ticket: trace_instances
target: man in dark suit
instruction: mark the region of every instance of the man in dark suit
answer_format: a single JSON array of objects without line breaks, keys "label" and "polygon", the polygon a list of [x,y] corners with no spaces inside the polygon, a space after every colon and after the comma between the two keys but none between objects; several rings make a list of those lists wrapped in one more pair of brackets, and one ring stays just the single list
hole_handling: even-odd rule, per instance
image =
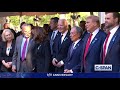
[{"label": "man in dark suit", "polygon": [[103,45],[102,52],[102,58],[101,56],[102,60],[102,63],[105,64],[112,64],[112,72],[120,72],[120,28],[119,24],[120,18],[120,14],[117,12],[106,12],[105,21],[105,29],[106,27],[109,31],[108,30],[108,34]]},{"label": "man in dark suit", "polygon": [[54,42],[56,41],[56,38],[60,36],[60,32],[58,30],[57,25],[58,27],[58,22],[59,18],[56,17],[52,18],[51,17],[50,24],[50,29],[53,31],[49,33],[49,37],[51,49],[51,55],[53,55]]},{"label": "man in dark suit", "polygon": [[78,64],[81,64],[81,59],[82,47],[83,49],[82,44],[83,42],[81,38],[83,32],[82,28],[75,26],[71,29],[70,33],[70,37],[72,42],[73,42],[70,47],[68,53],[67,57],[65,61],[64,69],[64,73],[69,73],[78,72],[80,71],[75,71],[76,68]]},{"label": "man in dark suit", "polygon": [[26,24],[23,26],[23,30],[21,31],[23,31],[23,35],[18,36],[16,40],[16,43],[14,52],[12,60],[12,71],[15,72],[30,72],[34,69],[33,68],[31,57],[31,49],[34,43],[33,39],[31,39],[31,26]]},{"label": "man in dark suit", "polygon": [[[52,57],[53,57],[53,48],[54,48],[54,42],[56,42],[58,36],[59,37],[60,36],[60,32],[59,32],[57,27],[58,26],[58,20],[60,19],[58,17],[54,17],[50,19],[50,28],[52,30],[52,32],[49,32],[48,36],[50,41],[51,56],[52,55]],[[50,68],[51,70],[50,70],[51,72],[55,72],[55,66],[52,64],[52,60],[50,65]],[[53,59],[53,58],[52,58]]]},{"label": "man in dark suit", "polygon": [[84,37],[83,42],[84,40],[83,47],[83,56],[82,54],[83,58],[82,56],[83,60],[82,58],[81,71],[84,72],[94,72],[94,66],[95,64],[99,64],[100,62],[100,56],[101,48],[105,39],[106,35],[101,29],[100,31],[100,25],[99,18],[96,16],[88,16],[86,20],[86,25],[85,25],[88,32],[86,36]]},{"label": "man in dark suit", "polygon": [[58,29],[61,34],[54,43],[53,54],[53,58],[52,63],[56,68],[55,67],[55,72],[64,72],[64,61],[67,56],[68,50],[71,43],[71,40],[69,35],[70,33],[68,31],[68,25],[67,20],[63,19],[59,19],[58,24]]}]

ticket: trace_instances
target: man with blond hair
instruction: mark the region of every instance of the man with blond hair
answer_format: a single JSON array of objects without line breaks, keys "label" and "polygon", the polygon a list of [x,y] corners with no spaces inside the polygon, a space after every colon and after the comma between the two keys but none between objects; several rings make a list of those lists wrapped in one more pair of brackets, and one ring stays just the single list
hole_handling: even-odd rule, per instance
[{"label": "man with blond hair", "polygon": [[84,38],[83,41],[84,41],[83,46],[82,61],[81,68],[82,72],[95,72],[94,69],[94,65],[96,64],[100,64],[100,55],[102,46],[106,36],[105,32],[102,32],[104,31],[100,29],[100,24],[99,17],[97,16],[95,16],[91,15],[93,16],[88,16],[86,20],[86,24],[85,25],[88,33],[87,34]]}]

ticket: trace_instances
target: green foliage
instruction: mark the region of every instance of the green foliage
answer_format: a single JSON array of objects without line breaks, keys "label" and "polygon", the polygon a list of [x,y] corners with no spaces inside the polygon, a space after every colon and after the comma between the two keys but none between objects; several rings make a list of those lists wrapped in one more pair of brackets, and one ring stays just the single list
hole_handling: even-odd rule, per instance
[{"label": "green foliage", "polygon": [[22,16],[22,21],[27,23],[30,24],[34,24],[34,20],[33,22],[34,16]]},{"label": "green foliage", "polygon": [[39,25],[39,26],[43,26],[45,24],[49,24],[51,18],[54,17],[59,17],[61,15],[57,14],[54,14],[56,15],[49,15],[39,16],[39,18],[41,18]]},{"label": "green foliage", "polygon": [[18,26],[19,24],[19,16],[10,16],[11,23],[15,26]]},{"label": "green foliage", "polygon": [[[38,17],[42,19],[39,21],[39,26],[43,26],[43,24],[49,24],[50,20],[50,18],[55,17],[60,17],[60,14],[57,14],[53,15],[46,15],[40,16]],[[19,26],[20,24],[20,17],[18,16],[10,16],[11,23],[15,26]],[[77,15],[80,15],[80,18],[78,18],[78,22],[80,22],[82,20],[86,20],[86,17],[90,15],[90,12],[76,12]],[[34,25],[35,24],[33,20],[35,17],[36,16],[22,16],[22,21],[28,23],[30,23]],[[66,14],[66,19],[67,19],[69,24],[71,24],[73,20],[71,19],[71,15],[73,15],[73,13],[69,12],[71,13]],[[96,15],[99,13],[97,12],[92,13],[95,15]]]}]

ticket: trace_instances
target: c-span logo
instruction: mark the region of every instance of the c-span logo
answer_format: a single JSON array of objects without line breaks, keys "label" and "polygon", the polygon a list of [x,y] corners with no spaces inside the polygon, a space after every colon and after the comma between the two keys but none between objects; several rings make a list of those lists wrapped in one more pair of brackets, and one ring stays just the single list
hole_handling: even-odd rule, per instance
[{"label": "c-span logo", "polygon": [[94,70],[97,71],[112,71],[112,65],[110,64],[95,64],[94,66]]}]

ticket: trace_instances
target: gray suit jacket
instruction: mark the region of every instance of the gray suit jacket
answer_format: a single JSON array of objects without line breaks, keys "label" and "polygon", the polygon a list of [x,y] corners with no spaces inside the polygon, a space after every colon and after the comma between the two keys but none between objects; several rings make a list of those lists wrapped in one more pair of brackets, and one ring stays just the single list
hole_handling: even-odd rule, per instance
[{"label": "gray suit jacket", "polygon": [[[21,54],[21,47],[22,43],[23,35],[21,35],[17,37],[15,47],[14,53],[12,59],[12,65],[14,65],[16,67],[17,71],[18,73],[20,69],[20,65],[21,61],[20,62]],[[34,43],[34,40],[32,39],[31,38],[28,45],[28,49],[26,57],[26,63],[28,68],[28,72],[31,72],[33,69],[32,61],[31,56],[31,49]]]}]

